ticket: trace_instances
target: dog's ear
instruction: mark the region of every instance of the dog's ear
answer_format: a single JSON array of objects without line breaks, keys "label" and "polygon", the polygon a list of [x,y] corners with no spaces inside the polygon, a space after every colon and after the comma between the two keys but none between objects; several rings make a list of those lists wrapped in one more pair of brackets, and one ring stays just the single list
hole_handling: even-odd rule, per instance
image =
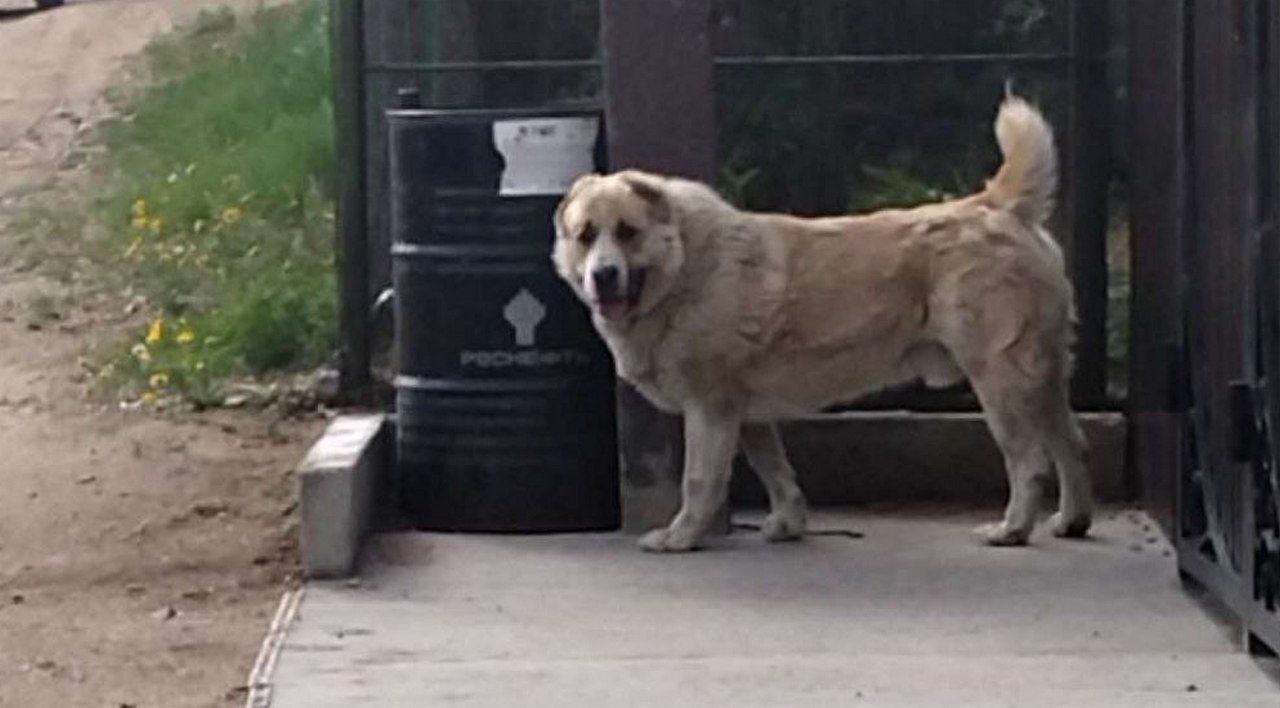
[{"label": "dog's ear", "polygon": [[651,217],[656,221],[664,223],[669,222],[672,216],[671,207],[666,193],[657,181],[633,175],[627,175],[623,177],[623,181],[634,194],[648,204]]},{"label": "dog's ear", "polygon": [[565,195],[564,201],[568,201],[575,197],[581,190],[589,184],[600,179],[601,175],[598,173],[592,172],[580,176],[574,181]]},{"label": "dog's ear", "polygon": [[583,175],[576,179],[558,205],[554,213],[553,220],[554,227],[557,238],[564,238],[563,214],[567,206],[587,184],[599,179],[599,174],[593,173]]}]

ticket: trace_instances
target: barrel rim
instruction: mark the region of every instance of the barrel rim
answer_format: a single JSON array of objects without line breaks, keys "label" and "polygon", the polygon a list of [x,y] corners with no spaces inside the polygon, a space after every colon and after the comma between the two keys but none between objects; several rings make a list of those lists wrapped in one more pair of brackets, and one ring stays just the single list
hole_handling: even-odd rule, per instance
[{"label": "barrel rim", "polygon": [[491,393],[557,391],[597,384],[596,377],[584,376],[579,373],[568,375],[545,375],[534,378],[447,378],[423,376],[402,373],[395,377],[395,388],[399,391],[411,391],[435,393],[459,392]]},{"label": "barrel rim", "polygon": [[529,107],[522,108],[392,108],[385,111],[386,118],[391,122],[429,119],[436,123],[445,122],[474,123],[478,121],[486,121],[512,119],[562,118],[585,117],[597,118],[603,125],[604,111],[598,108],[587,109],[581,108]]}]

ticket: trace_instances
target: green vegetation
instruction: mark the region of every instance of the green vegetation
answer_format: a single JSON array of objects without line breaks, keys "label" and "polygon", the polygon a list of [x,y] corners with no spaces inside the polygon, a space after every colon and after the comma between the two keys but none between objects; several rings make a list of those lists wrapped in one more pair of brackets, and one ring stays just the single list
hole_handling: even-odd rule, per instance
[{"label": "green vegetation", "polygon": [[118,349],[101,378],[127,396],[151,402],[178,395],[198,403],[218,402],[220,384],[228,377],[319,365],[332,349],[336,338],[330,181],[334,172],[326,17],[323,3],[313,1],[238,18],[228,10],[203,13],[189,29],[155,42],[146,58],[147,77],[140,87],[117,99],[122,117],[104,129],[108,188],[96,214],[106,230],[104,258],[113,261],[152,310],[151,326]]}]

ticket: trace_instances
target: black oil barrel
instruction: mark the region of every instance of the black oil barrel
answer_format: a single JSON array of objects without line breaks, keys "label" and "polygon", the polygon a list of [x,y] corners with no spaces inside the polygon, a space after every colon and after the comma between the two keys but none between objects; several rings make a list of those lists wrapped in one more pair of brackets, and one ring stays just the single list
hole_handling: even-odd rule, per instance
[{"label": "black oil barrel", "polygon": [[[418,528],[463,531],[516,532],[616,529],[620,522],[613,366],[608,353],[591,326],[588,313],[556,275],[549,259],[554,237],[553,212],[567,184],[566,171],[587,172],[603,165],[602,123],[598,113],[487,110],[459,111],[407,109],[389,111],[390,208],[398,374],[396,396],[398,499]],[[522,145],[519,159],[508,160],[496,144]]]}]

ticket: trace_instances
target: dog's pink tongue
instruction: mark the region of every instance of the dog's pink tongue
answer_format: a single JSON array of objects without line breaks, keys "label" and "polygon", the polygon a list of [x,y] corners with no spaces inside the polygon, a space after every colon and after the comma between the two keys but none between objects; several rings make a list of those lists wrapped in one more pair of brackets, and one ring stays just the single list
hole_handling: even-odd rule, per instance
[{"label": "dog's pink tongue", "polygon": [[606,301],[600,302],[598,306],[601,316],[608,320],[616,320],[622,318],[626,313],[628,306],[626,302],[622,300]]}]

